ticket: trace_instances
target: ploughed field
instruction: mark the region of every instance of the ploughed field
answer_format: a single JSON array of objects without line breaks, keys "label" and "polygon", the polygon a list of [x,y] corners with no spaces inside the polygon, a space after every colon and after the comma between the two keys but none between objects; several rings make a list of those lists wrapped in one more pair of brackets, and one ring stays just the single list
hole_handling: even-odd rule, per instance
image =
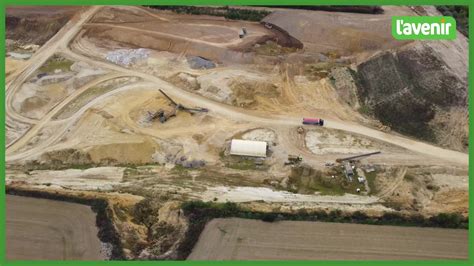
[{"label": "ploughed field", "polygon": [[417,260],[440,259],[468,259],[468,231],[459,229],[424,228],[353,224],[332,223],[297,221],[282,221],[270,223],[257,220],[232,218],[228,219],[214,219],[207,224],[192,252],[187,260]]},{"label": "ploughed field", "polygon": [[95,224],[95,215],[89,206],[79,204],[50,200],[7,195],[6,200],[6,256],[8,260],[103,260],[104,258],[101,252],[101,244],[97,236],[98,230]]}]

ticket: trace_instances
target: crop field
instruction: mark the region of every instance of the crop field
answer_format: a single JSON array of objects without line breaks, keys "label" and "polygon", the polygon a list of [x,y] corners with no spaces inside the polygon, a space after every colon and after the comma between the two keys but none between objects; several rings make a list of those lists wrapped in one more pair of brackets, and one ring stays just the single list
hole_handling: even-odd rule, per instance
[{"label": "crop field", "polygon": [[8,195],[7,198],[6,240],[8,244],[6,254],[7,259],[12,260],[98,260],[103,259],[101,252],[101,245],[97,236],[98,230],[95,224],[95,216],[89,206],[71,203],[49,200],[15,196]]},{"label": "crop field", "polygon": [[342,260],[419,260],[442,259],[468,259],[468,230],[450,229],[420,228],[389,226],[292,221],[283,221],[272,223],[254,220],[232,218],[230,219],[215,219],[207,224],[197,244],[187,260]]}]

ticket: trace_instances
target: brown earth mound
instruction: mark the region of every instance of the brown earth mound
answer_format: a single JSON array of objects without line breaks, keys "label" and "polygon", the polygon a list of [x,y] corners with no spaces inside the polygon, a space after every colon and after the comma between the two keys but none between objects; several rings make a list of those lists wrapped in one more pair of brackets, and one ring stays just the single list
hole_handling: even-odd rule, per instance
[{"label": "brown earth mound", "polygon": [[25,43],[32,43],[41,45],[48,41],[52,36],[58,32],[81,7],[46,6],[36,6],[32,7],[26,6],[19,6],[15,7],[10,7],[6,8],[6,38],[16,40]]}]

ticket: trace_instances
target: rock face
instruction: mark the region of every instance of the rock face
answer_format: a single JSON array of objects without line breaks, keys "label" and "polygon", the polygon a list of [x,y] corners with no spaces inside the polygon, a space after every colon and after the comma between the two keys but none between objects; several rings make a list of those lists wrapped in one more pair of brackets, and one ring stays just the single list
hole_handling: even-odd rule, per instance
[{"label": "rock face", "polygon": [[[384,52],[357,66],[358,91],[359,99],[364,110],[386,125],[390,126],[393,130],[425,140],[440,144],[458,150],[467,150],[468,129],[467,124],[467,82],[456,73],[431,46],[423,43],[416,43],[393,52]],[[465,121],[465,124],[453,124],[453,119]]]}]

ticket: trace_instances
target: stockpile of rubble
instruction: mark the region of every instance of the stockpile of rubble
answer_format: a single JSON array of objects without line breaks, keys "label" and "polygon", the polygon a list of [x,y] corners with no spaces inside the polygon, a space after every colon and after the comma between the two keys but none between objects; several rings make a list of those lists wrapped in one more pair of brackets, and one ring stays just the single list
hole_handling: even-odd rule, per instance
[{"label": "stockpile of rubble", "polygon": [[107,60],[116,64],[128,66],[135,63],[140,60],[146,59],[150,56],[150,51],[148,49],[142,48],[138,48],[140,49],[121,49],[113,51],[107,53],[106,57],[106,61]]},{"label": "stockpile of rubble", "polygon": [[207,59],[197,56],[192,56],[187,58],[188,63],[192,69],[209,69],[217,67],[215,66],[217,65],[213,62]]}]

